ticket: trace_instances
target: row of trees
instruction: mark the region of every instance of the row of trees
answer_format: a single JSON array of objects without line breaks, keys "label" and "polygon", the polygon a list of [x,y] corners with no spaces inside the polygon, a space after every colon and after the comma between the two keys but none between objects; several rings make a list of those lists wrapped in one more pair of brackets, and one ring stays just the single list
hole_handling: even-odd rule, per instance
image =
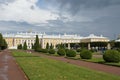
[{"label": "row of trees", "polygon": [[23,45],[22,47],[22,44],[19,44],[17,47],[17,49],[20,49],[27,50],[27,47],[26,40]]},{"label": "row of trees", "polygon": [[0,50],[3,50],[7,48],[7,44],[1,33],[0,34]]}]

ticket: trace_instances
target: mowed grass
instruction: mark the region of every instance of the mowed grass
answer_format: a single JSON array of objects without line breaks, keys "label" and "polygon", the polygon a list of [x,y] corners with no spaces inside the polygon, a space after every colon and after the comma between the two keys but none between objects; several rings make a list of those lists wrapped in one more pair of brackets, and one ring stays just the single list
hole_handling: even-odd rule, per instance
[{"label": "mowed grass", "polygon": [[[29,54],[27,53],[15,51],[13,51],[13,55],[15,54],[16,56],[20,55],[21,56],[20,54],[23,54],[21,55],[25,57],[17,57],[16,58],[16,59],[19,64],[24,71],[26,73],[30,80],[120,80],[120,76],[118,76],[101,72],[96,71],[81,67],[77,66],[71,64],[58,61],[57,61],[50,59],[39,57],[33,57],[35,56],[27,57],[27,55],[29,56]],[[25,56],[24,55],[25,53]]]},{"label": "mowed grass", "polygon": [[20,50],[12,50],[12,55],[15,57],[33,57],[34,55],[29,52],[27,52]]},{"label": "mowed grass", "polygon": [[107,65],[112,66],[120,67],[120,61],[119,63],[107,62],[104,61],[103,57],[94,57],[93,55],[92,59],[81,59],[80,56],[80,55],[75,56],[77,57],[67,57],[67,58],[76,60],[80,60],[91,62],[103,64]]}]

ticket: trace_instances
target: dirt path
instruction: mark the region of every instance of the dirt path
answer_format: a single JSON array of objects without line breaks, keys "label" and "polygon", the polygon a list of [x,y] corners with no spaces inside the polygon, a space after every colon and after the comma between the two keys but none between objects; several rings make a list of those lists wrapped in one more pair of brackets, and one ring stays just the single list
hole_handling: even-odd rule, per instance
[{"label": "dirt path", "polygon": [[20,68],[16,63],[15,59],[13,58],[8,50],[3,50],[5,51],[0,52],[0,80],[28,80],[25,76],[25,75]]},{"label": "dirt path", "polygon": [[60,61],[66,62],[72,64],[73,64],[84,67],[91,69],[100,71],[112,74],[119,75],[120,75],[120,67],[117,67],[105,65],[96,63],[88,62],[77,60],[68,59],[63,57],[50,56],[43,54],[35,53],[33,52],[35,55],[45,57],[52,59],[54,59]]}]

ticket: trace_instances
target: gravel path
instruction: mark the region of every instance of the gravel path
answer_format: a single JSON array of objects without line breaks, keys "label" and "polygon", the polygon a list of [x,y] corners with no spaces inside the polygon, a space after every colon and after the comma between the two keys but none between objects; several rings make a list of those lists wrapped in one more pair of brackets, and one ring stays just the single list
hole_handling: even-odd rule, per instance
[{"label": "gravel path", "polygon": [[21,69],[17,64],[15,60],[11,55],[9,50],[5,50],[1,52],[0,53],[0,80],[28,80],[24,73]]}]

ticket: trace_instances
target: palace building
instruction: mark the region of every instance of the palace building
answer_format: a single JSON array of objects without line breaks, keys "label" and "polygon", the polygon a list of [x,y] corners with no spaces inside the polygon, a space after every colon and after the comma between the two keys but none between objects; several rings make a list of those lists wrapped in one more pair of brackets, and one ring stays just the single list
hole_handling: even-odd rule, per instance
[{"label": "palace building", "polygon": [[3,34],[3,36],[6,41],[8,45],[8,48],[11,49],[17,49],[17,47],[20,43],[21,44],[23,45],[25,41],[26,41],[28,49],[31,49],[33,43],[34,45],[35,41],[35,38],[37,34],[39,38],[39,42],[41,43],[42,48],[46,48],[46,44],[48,43],[54,45],[54,49],[55,48],[57,44],[66,43],[74,43],[89,42],[98,42],[96,41],[101,42],[108,42],[109,40],[108,38],[101,36],[96,36],[92,34],[90,36],[86,37],[82,37],[76,34],[74,35],[70,35],[66,34],[62,35],[61,34],[57,35],[49,35],[44,33],[42,34],[43,33],[33,32],[24,32],[26,33],[20,32],[15,33],[17,34],[11,34],[9,33]]}]

